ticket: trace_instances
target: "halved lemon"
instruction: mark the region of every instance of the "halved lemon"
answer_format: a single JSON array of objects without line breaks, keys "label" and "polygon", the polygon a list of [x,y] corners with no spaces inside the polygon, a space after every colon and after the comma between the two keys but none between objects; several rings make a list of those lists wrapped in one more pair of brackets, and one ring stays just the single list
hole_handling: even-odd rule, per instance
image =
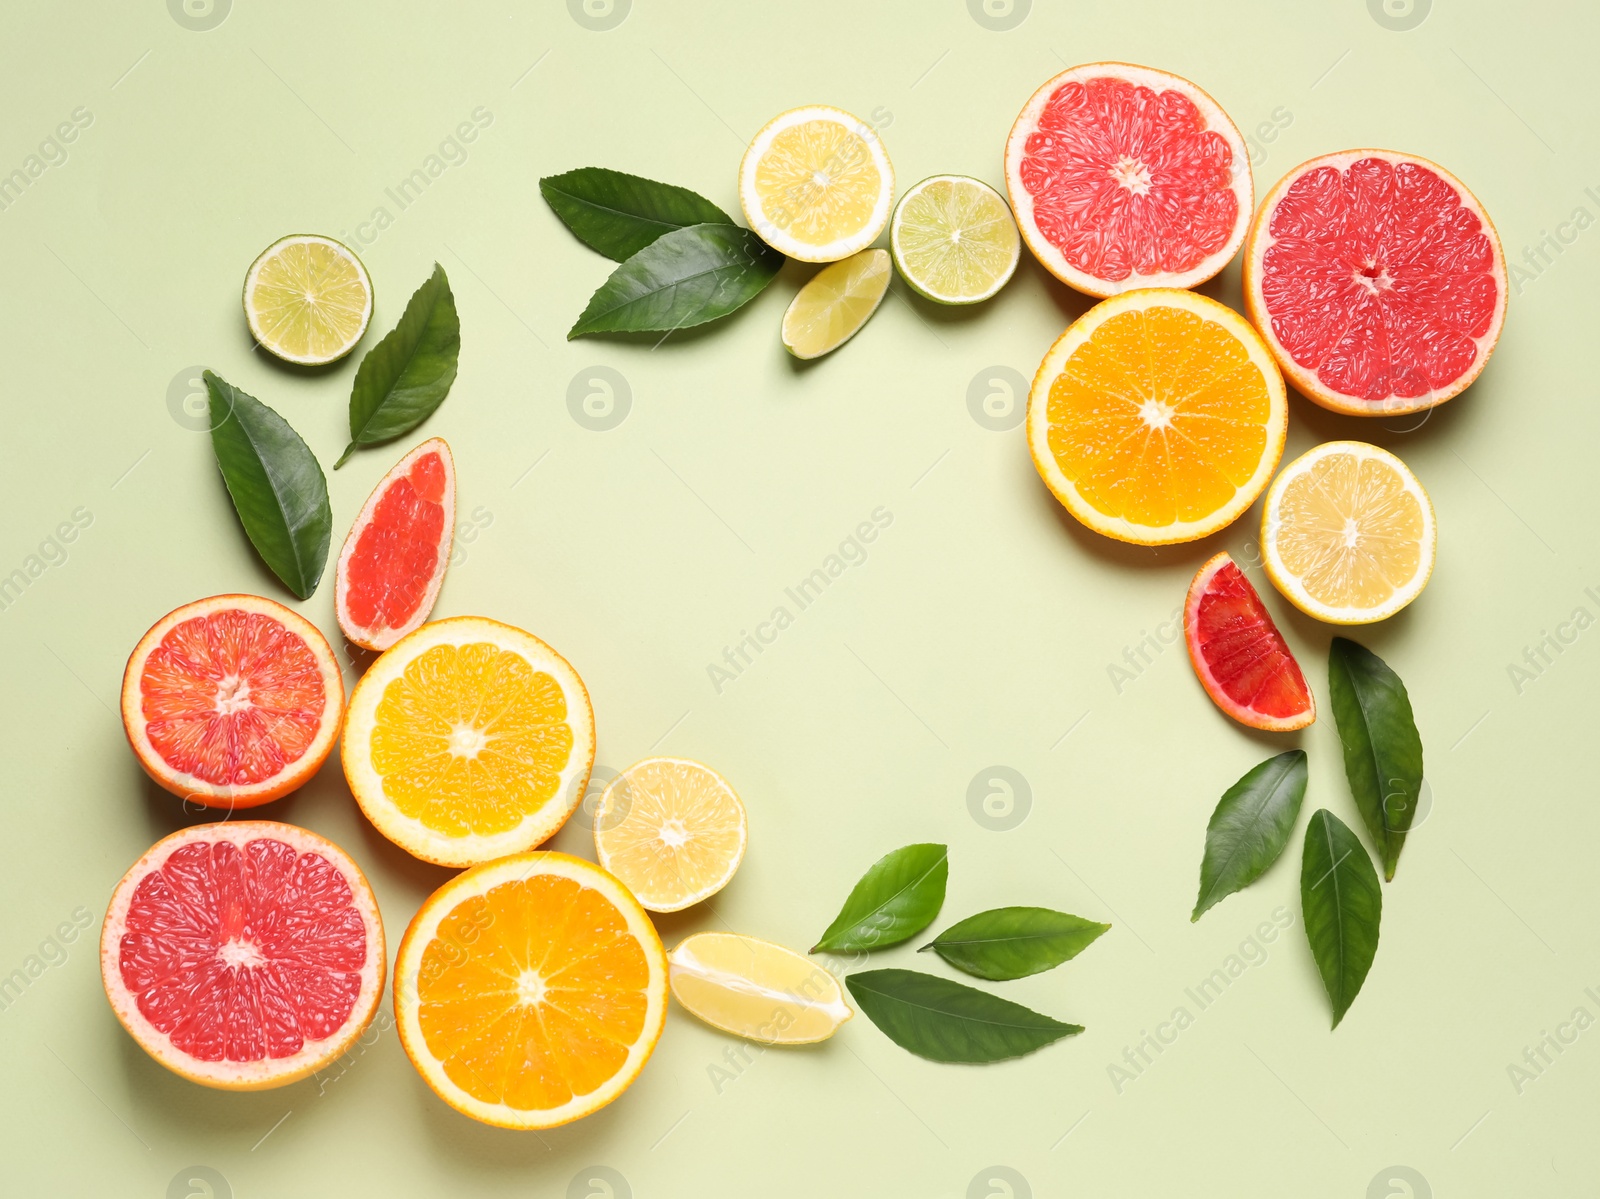
[{"label": "halved lemon", "polygon": [[380,832],[416,857],[445,866],[467,866],[533,848],[557,832],[581,800],[593,762],[595,739],[592,708],[584,684],[568,662],[543,641],[518,628],[470,615],[425,624],[396,643],[376,660],[353,690],[341,743],[341,757],[348,784],[366,816]]},{"label": "halved lemon", "polygon": [[841,346],[859,331],[880,305],[889,285],[891,270],[889,253],[880,249],[867,249],[823,268],[804,285],[786,310],[782,325],[782,341],[788,352],[800,359],[815,359]]},{"label": "halved lemon", "polygon": [[319,365],[333,362],[348,353],[364,335],[373,311],[373,289],[366,268],[352,251],[333,239],[315,235],[292,235],[270,245],[251,265],[243,287],[243,304],[250,331],[260,345],[279,358],[298,364]]},{"label": "halved lemon", "polygon": [[890,225],[891,250],[897,270],[918,293],[935,302],[960,305],[980,302],[993,296],[1010,280],[1020,259],[1021,239],[1008,203],[995,189],[977,179],[956,175],[942,175],[923,180],[908,191],[897,204]]},{"label": "halved lemon", "polygon": [[835,976],[822,965],[788,949],[763,940],[725,932],[702,932],[686,938],[669,955],[671,991],[683,1007],[713,1027],[750,1040],[771,1044],[806,1044],[828,1039],[853,1013]]},{"label": "halved lemon", "polygon": [[1182,289],[1156,288],[1130,291],[1097,304],[1071,325],[1047,353],[1031,386],[1027,417],[1029,447],[1037,470],[1057,499],[1086,526],[1115,539],[1149,545],[1192,541],[1220,530],[1242,514],[1265,488],[1282,453],[1287,421],[1287,396],[1280,371],[1258,334],[1241,316],[1214,300]]},{"label": "halved lemon", "polygon": [[1386,619],[1414,600],[1428,582],[1436,557],[1436,523],[1431,500],[1414,474],[1398,457],[1376,446],[1354,440],[1320,444],[1285,467],[1269,489],[1264,509],[1261,541],[1266,572],[1279,591],[1306,614],[1333,624],[1361,624]]},{"label": "halved lemon", "polygon": [[657,757],[635,763],[610,782],[595,809],[595,844],[599,864],[617,876],[647,909],[659,912],[678,911],[721,891],[736,871],[747,846],[747,820],[744,805],[727,780],[709,767],[689,759]]},{"label": "halved lemon", "polygon": [[405,1052],[429,1086],[452,1107],[475,1119],[509,1129],[549,1128],[589,1114],[614,1100],[634,1081],[653,1051],[664,1025],[668,984],[665,952],[649,917],[617,879],[590,863],[558,852],[517,854],[468,870],[447,882],[425,901],[401,941],[395,963],[393,1009]]},{"label": "halved lemon", "polygon": [[838,108],[820,105],[797,108],[780,114],[759,131],[746,150],[740,168],[739,187],[741,204],[749,225],[767,243],[788,257],[811,262],[835,262],[869,246],[889,220],[894,184],[892,165],[873,126]]}]

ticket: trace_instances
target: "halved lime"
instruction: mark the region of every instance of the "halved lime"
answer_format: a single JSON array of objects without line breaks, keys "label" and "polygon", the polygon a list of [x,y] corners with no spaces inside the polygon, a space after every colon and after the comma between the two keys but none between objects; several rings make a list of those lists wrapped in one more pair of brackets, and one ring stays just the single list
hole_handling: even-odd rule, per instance
[{"label": "halved lime", "polygon": [[832,351],[853,337],[874,313],[887,290],[891,274],[889,253],[880,249],[866,249],[822,269],[802,287],[786,311],[781,328],[784,347],[797,358],[814,359]]},{"label": "halved lime", "polygon": [[364,335],[373,311],[373,291],[367,271],[355,254],[339,242],[318,235],[292,235],[270,245],[251,265],[244,284],[243,303],[249,329],[260,345],[279,358],[298,364],[317,365],[333,362],[348,353]]},{"label": "halved lime", "polygon": [[976,179],[956,174],[926,178],[908,191],[897,205],[890,226],[891,249],[896,267],[911,287],[929,300],[946,304],[973,304],[992,297],[1011,278],[1020,258],[1020,235],[1007,202],[995,189]]}]

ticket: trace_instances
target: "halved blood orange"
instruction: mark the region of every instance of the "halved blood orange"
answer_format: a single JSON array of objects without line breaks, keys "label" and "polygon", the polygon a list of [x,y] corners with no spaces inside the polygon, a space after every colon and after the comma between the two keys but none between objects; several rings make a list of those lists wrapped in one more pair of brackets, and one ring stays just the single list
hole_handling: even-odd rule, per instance
[{"label": "halved blood orange", "polygon": [[1315,720],[1315,701],[1301,670],[1255,589],[1226,552],[1215,555],[1200,568],[1188,591],[1184,620],[1186,642],[1195,673],[1210,697],[1225,713],[1249,727],[1271,731],[1289,731],[1306,727]]},{"label": "halved blood orange", "polygon": [[163,1066],[195,1082],[223,1089],[256,1090],[285,1085],[323,1068],[346,1052],[370,1022],[383,993],[386,942],[374,895],[357,865],[335,845],[308,830],[272,821],[241,821],[195,826],[165,837],[140,858],[117,885],[105,918],[101,942],[102,979],[113,1010],[132,1037]]},{"label": "halved blood orange", "polygon": [[1419,412],[1456,396],[1477,378],[1499,338],[1507,300],[1507,278],[1501,242],[1482,205],[1456,177],[1429,160],[1384,150],[1360,149],[1325,155],[1294,168],[1267,194],[1247,238],[1243,272],[1246,309],[1290,382],[1313,401],[1332,410],[1358,416]]},{"label": "halved blood orange", "polygon": [[355,520],[341,552],[336,573],[335,602],[340,628],[350,643],[381,652],[424,623],[437,599],[451,551],[455,518],[455,478],[452,454],[443,438],[432,438],[415,447],[380,481]]},{"label": "halved blood orange", "polygon": [[279,603],[256,595],[226,594],[192,602],[166,615],[145,634],[128,659],[120,703],[127,738],[143,768],[164,789],[206,807],[245,808],[273,800],[305,784],[322,765],[338,736],[344,705],[342,674],[327,641],[315,626]]},{"label": "halved blood orange", "polygon": [[1114,61],[1076,66],[1054,77],[1035,92],[1015,121],[1006,147],[1006,175],[1011,204],[1023,237],[1043,265],[1066,284],[1100,298],[1143,287],[1193,287],[1215,276],[1240,248],[1253,206],[1253,183],[1248,154],[1236,126],[1210,96],[1185,78],[1149,68]]}]

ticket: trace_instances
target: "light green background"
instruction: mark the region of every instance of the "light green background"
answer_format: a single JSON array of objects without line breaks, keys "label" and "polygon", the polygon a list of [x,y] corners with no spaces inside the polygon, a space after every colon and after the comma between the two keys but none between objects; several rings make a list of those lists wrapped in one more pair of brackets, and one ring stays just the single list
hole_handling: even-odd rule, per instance
[{"label": "light green background", "polygon": [[[1594,517],[1594,257],[1600,186],[1591,60],[1600,22],[1584,5],[1440,1],[1414,30],[1386,29],[1362,3],[1036,4],[1015,30],[985,29],[960,0],[773,4],[639,0],[616,29],[588,30],[561,3],[385,6],[240,0],[217,29],[188,30],[157,0],[130,4],[9,3],[0,19],[0,173],[19,166],[78,107],[93,121],[0,217],[0,342],[6,349],[0,573],[9,573],[79,507],[93,522],[0,618],[5,799],[0,974],[19,968],[82,906],[94,924],[0,1014],[0,1142],[6,1194],[162,1196],[183,1167],[219,1170],[233,1196],[562,1195],[585,1166],[616,1171],[615,1195],[981,1195],[1030,1194],[1360,1197],[1393,1193],[1446,1197],[1592,1194],[1600,1031],[1587,1031],[1519,1094],[1506,1068],[1580,1006],[1600,1018],[1593,859],[1597,632],[1584,632],[1520,691],[1507,667],[1580,606],[1600,616]],[[455,1114],[424,1088],[391,1031],[325,1079],[255,1096],[211,1093],[166,1074],[131,1043],[102,999],[93,935],[112,886],[148,844],[192,818],[143,779],[114,708],[125,655],[155,618],[184,601],[230,589],[290,598],[256,562],[227,505],[207,441],[169,410],[169,383],[204,364],[281,411],[329,465],[341,447],[353,363],[305,376],[252,353],[237,301],[245,267],[274,238],[301,230],[359,240],[378,292],[372,344],[437,259],[450,274],[464,325],[460,379],[424,432],[450,438],[473,540],[447,578],[437,614],[481,613],[529,627],[576,663],[596,700],[600,763],[614,770],[654,750],[704,758],[732,778],[749,806],[752,843],[740,875],[712,906],[660,921],[665,940],[717,926],[807,946],[872,859],[914,839],[948,841],[953,867],[944,923],[992,905],[1043,904],[1114,922],[1115,930],[1067,967],[996,989],[1088,1030],[1029,1058],[985,1069],[934,1065],[905,1054],[860,1018],[822,1047],[754,1054],[731,1082],[712,1073],[733,1043],[674,1009],[654,1060],[626,1096],[590,1120],[545,1134],[493,1131]],[[806,369],[785,359],[776,329],[801,267],[725,324],[661,344],[562,340],[609,265],[567,236],[537,196],[540,175],[597,163],[693,186],[736,213],[735,170],[745,139],[780,109],[826,101],[879,121],[902,184],[942,171],[1000,180],[1001,143],[1026,96],[1065,65],[1102,58],[1142,61],[1193,77],[1251,134],[1279,114],[1275,140],[1256,146],[1258,193],[1299,160],[1352,145],[1387,145],[1438,158],[1471,184],[1494,217],[1519,274],[1499,352],[1478,384],[1427,422],[1341,419],[1294,399],[1288,454],[1330,437],[1368,437],[1401,453],[1433,495],[1442,536],[1432,585],[1404,615],[1359,634],[1409,682],[1435,801],[1386,890],[1381,948],[1363,994],[1336,1033],[1299,924],[1297,842],[1265,879],[1190,925],[1204,826],[1218,794],[1254,761],[1296,742],[1312,755],[1309,801],[1357,824],[1327,717],[1297,739],[1248,734],[1211,707],[1174,644],[1117,693],[1108,666],[1172,615],[1197,564],[1221,548],[1248,558],[1258,511],[1206,543],[1155,552],[1116,546],[1076,527],[1034,476],[1021,430],[989,431],[968,413],[968,383],[994,365],[1027,374],[1083,302],[1026,260],[1008,290],[978,312],[936,312],[898,288],[856,342]],[[392,945],[444,872],[411,860],[364,824],[332,760],[308,788],[260,813],[318,829],[352,852],[376,884]],[[867,555],[719,695],[706,669],[880,505],[894,517]],[[568,414],[568,384],[596,363],[622,372],[632,408],[616,429],[592,432]],[[1032,806],[1019,828],[993,832],[969,814],[968,783],[997,763],[1026,777]],[[1205,1012],[1186,995],[1282,904],[1294,924]],[[386,195],[480,106],[493,120],[405,211]],[[330,479],[337,537],[404,444],[362,453]],[[1195,1022],[1119,1095],[1107,1067],[1182,1004]],[[1325,704],[1326,628],[1299,617],[1266,594]],[[336,633],[329,582],[300,611]],[[1545,234],[1574,238],[1544,264],[1523,256]],[[1237,263],[1207,291],[1238,304]],[[943,968],[904,949],[874,963]],[[592,852],[576,823],[553,846]]]}]

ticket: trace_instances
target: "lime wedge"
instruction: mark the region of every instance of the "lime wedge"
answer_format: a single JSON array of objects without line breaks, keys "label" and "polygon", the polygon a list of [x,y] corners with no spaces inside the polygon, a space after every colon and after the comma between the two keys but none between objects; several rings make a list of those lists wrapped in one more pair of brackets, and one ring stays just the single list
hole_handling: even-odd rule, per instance
[{"label": "lime wedge", "polygon": [[803,286],[787,309],[782,324],[783,346],[798,359],[814,359],[835,350],[857,333],[880,305],[891,277],[889,253],[880,249],[867,249],[823,268]]},{"label": "lime wedge", "polygon": [[349,352],[365,333],[373,311],[373,291],[367,271],[355,254],[336,240],[314,235],[293,235],[273,243],[251,265],[244,284],[243,302],[248,325],[257,342],[280,359],[299,364],[318,365],[335,361]]},{"label": "lime wedge", "polygon": [[972,304],[992,297],[1011,278],[1020,258],[1020,237],[1009,206],[999,192],[977,179],[953,174],[928,178],[911,188],[897,205],[890,227],[891,247],[895,265],[911,287],[926,298],[943,304]]}]

